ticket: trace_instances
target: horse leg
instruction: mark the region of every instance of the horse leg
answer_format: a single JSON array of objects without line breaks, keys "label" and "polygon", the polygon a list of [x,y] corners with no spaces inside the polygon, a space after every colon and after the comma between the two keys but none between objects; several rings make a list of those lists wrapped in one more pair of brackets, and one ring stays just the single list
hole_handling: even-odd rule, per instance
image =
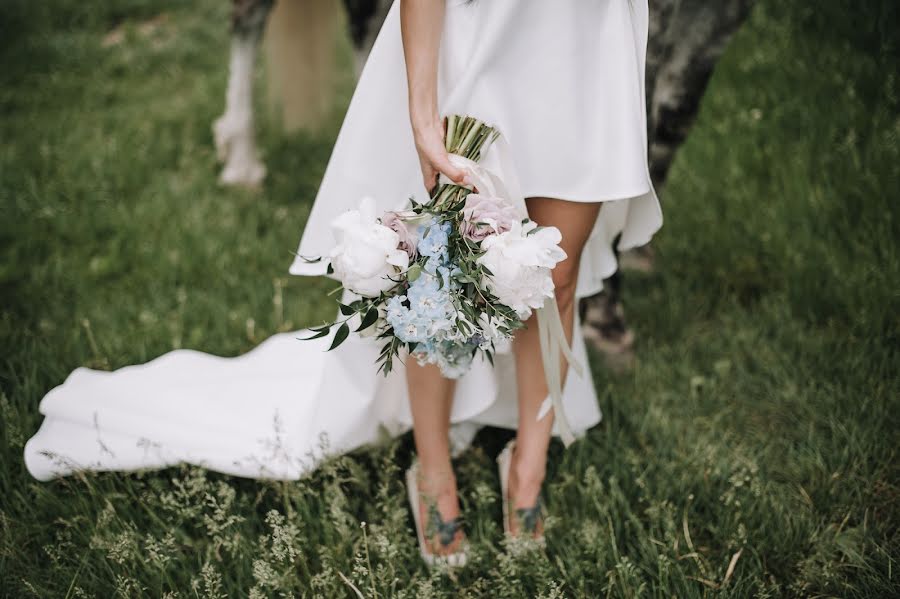
[{"label": "horse leg", "polygon": [[274,0],[233,0],[231,50],[225,112],[212,126],[218,158],[225,164],[219,179],[225,185],[242,185],[252,187],[259,185],[265,176],[266,170],[259,158],[254,138],[253,98],[252,89],[254,65],[259,43]]},{"label": "horse leg", "polygon": [[[684,141],[693,123],[709,79],[730,38],[749,14],[756,0],[721,0],[717,2],[705,2],[697,0],[651,0],[650,25],[646,70],[648,113],[650,173],[655,188],[661,192],[677,150]],[[617,272],[614,279],[604,281],[605,291],[583,300],[583,318],[585,337],[615,366],[630,363],[634,336],[627,326],[621,302],[622,274]],[[653,269],[653,253],[649,246],[624,253],[619,262],[620,268],[647,271]]]}]

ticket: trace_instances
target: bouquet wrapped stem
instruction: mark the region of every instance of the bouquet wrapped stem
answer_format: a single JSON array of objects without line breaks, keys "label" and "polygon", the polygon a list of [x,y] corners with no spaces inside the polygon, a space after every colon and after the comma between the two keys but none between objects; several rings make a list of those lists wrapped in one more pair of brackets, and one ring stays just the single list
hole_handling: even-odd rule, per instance
[{"label": "bouquet wrapped stem", "polygon": [[[472,117],[451,115],[445,119],[445,147],[450,154],[457,155],[477,163],[481,158],[483,150],[498,137],[499,132],[495,129]],[[452,183],[439,183],[431,193],[432,204],[436,210],[450,209],[462,200],[471,190]]]}]

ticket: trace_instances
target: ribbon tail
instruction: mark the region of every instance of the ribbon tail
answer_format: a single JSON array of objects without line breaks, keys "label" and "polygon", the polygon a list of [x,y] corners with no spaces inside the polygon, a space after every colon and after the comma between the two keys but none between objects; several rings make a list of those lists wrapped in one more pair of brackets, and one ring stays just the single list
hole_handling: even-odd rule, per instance
[{"label": "ribbon tail", "polygon": [[548,300],[543,307],[537,310],[537,316],[539,336],[543,365],[548,386],[549,396],[542,405],[539,411],[538,421],[548,413],[547,402],[551,403],[556,417],[561,439],[566,447],[572,444],[575,440],[575,435],[565,415],[562,400],[562,389],[560,367],[560,356],[565,355],[568,363],[576,369],[580,376],[582,372],[580,365],[574,358],[563,333],[557,303],[553,300]]},{"label": "ribbon tail", "polygon": [[557,303],[555,296],[546,299],[543,309],[546,313],[547,322],[551,338],[555,338],[566,359],[567,362],[580,378],[584,376],[584,370],[580,362],[575,358],[572,350],[566,339]]},{"label": "ribbon tail", "polygon": [[554,406],[551,398],[548,393],[548,396],[541,404],[536,420],[539,421],[543,419],[550,411]]},{"label": "ribbon tail", "polygon": [[550,351],[549,342],[549,333],[546,320],[538,315],[537,321],[539,337],[539,342],[542,360],[545,370],[545,377],[548,382],[548,395],[541,405],[536,420],[540,422],[551,410],[555,408],[555,403],[553,400],[553,394],[549,378],[550,376],[547,369]]}]

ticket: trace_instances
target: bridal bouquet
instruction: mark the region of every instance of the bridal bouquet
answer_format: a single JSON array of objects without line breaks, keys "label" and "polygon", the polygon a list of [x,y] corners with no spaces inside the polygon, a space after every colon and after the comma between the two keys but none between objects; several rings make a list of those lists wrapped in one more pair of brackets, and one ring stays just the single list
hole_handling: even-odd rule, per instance
[{"label": "bridal bouquet", "polygon": [[352,331],[384,341],[378,360],[380,372],[390,373],[394,359],[404,348],[422,364],[436,364],[447,378],[457,378],[466,372],[479,352],[493,363],[493,352],[503,350],[517,328],[555,292],[550,270],[567,255],[558,245],[562,237],[556,227],[541,227],[528,218],[521,201],[516,205],[496,176],[478,166],[482,151],[499,136],[497,130],[472,117],[451,116],[446,119],[445,146],[454,164],[468,170],[473,187],[464,187],[442,179],[427,201],[420,204],[411,198],[405,210],[376,213],[373,199],[363,198],[358,209],[345,212],[332,222],[338,243],[331,252],[328,270],[357,300],[340,304],[341,319],[313,329],[311,339],[324,336],[337,326],[330,349],[338,347]]}]

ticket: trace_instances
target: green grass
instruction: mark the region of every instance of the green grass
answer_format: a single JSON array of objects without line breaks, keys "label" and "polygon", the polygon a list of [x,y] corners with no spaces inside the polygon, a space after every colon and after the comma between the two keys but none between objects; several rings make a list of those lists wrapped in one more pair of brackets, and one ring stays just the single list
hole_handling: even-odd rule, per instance
[{"label": "green grass", "polygon": [[[337,116],[324,132],[283,138],[267,123],[261,137],[270,176],[259,194],[220,188],[209,126],[222,107],[227,47],[227,3],[129,0],[109,9],[70,0],[41,3],[13,0],[0,15],[0,457],[0,597],[165,596],[353,596],[350,582],[368,596],[518,597],[887,596],[898,586],[900,484],[897,451],[900,326],[900,226],[895,195],[900,188],[900,95],[895,3],[830,0],[812,6],[763,0],[723,58],[690,139],[677,159],[665,196],[666,225],[658,237],[656,273],[627,276],[626,303],[640,342],[635,370],[618,376],[595,369],[605,421],[567,452],[555,444],[546,492],[550,513],[547,554],[508,552],[502,540],[493,458],[505,434],[487,430],[457,465],[475,558],[456,578],[427,571],[418,559],[400,476],[410,454],[409,437],[334,460],[304,481],[286,484],[235,479],[188,467],[136,474],[91,474],[43,484],[29,479],[21,459],[23,443],[39,426],[38,400],[78,365],[112,368],[145,361],[178,346],[230,355],[242,353],[273,333],[327,319],[334,312],[325,281],[285,276],[339,124]],[[122,24],[126,35],[119,44],[103,47],[103,36]],[[139,26],[163,11],[169,16],[151,33]],[[730,560],[740,551],[733,573],[723,585]]]}]

